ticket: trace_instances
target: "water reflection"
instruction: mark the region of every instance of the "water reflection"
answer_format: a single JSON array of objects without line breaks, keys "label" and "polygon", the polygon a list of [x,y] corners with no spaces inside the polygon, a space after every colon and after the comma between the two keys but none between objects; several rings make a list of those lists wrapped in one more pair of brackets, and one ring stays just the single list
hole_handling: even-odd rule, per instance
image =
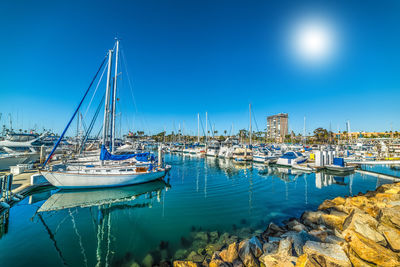
[{"label": "water reflection", "polygon": [[[113,243],[113,237],[111,233],[112,223],[112,219],[111,215],[114,211],[121,210],[143,208],[151,208],[151,204],[153,199],[160,203],[163,189],[167,190],[171,186],[162,180],[139,185],[109,189],[97,189],[73,191],[71,190],[61,190],[51,195],[40,207],[35,214],[46,230],[51,241],[63,265],[68,265],[57,239],[56,234],[59,228],[68,219],[72,224],[73,232],[76,236],[79,244],[80,252],[84,265],[88,267],[88,257],[82,237],[85,233],[81,233],[78,229],[77,224],[77,219],[80,209],[77,208],[89,208],[91,220],[95,228],[96,242],[96,266],[109,266],[113,253],[111,247],[111,243]],[[67,216],[53,230],[46,222],[46,218],[51,217],[53,213],[61,210],[67,210]]]}]

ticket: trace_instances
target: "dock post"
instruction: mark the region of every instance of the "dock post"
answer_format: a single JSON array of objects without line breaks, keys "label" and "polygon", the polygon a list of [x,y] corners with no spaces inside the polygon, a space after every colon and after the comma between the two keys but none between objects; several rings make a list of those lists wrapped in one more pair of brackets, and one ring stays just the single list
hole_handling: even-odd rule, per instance
[{"label": "dock post", "polygon": [[45,155],[44,154],[44,146],[43,144],[40,148],[40,164],[43,164]]},{"label": "dock post", "polygon": [[158,147],[158,167],[159,167],[161,168],[163,164],[162,151],[162,147],[160,144]]}]

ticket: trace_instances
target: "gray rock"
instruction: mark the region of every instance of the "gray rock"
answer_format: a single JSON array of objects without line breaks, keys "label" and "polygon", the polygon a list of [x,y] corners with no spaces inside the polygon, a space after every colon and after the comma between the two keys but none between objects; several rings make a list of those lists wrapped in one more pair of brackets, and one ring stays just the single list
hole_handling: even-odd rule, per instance
[{"label": "gray rock", "polygon": [[148,267],[152,267],[152,266],[154,262],[154,260],[151,254],[147,254],[143,260],[142,263],[143,266]]},{"label": "gray rock", "polygon": [[340,244],[339,245],[345,242],[346,241],[342,238],[338,237],[334,235],[328,235],[325,240],[326,243],[336,244]]},{"label": "gray rock", "polygon": [[278,249],[278,243],[276,242],[268,242],[263,244],[263,250],[265,254],[273,254],[277,253]]},{"label": "gray rock", "polygon": [[304,252],[311,256],[322,266],[339,266],[350,267],[352,266],[350,261],[346,254],[340,246],[336,244],[330,244],[311,241],[307,241],[303,248]]},{"label": "gray rock", "polygon": [[326,213],[320,211],[307,211],[302,214],[301,219],[302,223],[304,223],[304,224],[312,227],[321,223],[321,216]]},{"label": "gray rock", "polygon": [[201,240],[207,242],[208,242],[208,233],[206,232],[201,231],[203,232],[198,232],[194,235],[194,239],[197,240]]},{"label": "gray rock", "polygon": [[299,232],[299,233],[293,231],[283,234],[282,237],[288,238],[293,244],[293,248],[297,256],[299,256],[303,254],[303,247],[307,241],[314,241],[318,242],[322,241],[318,238],[312,235],[311,235],[304,231]]},{"label": "gray rock", "polygon": [[255,257],[260,257],[262,255],[263,251],[263,247],[261,243],[257,237],[252,237],[249,241],[249,245],[252,252]]},{"label": "gray rock", "polygon": [[245,266],[259,266],[258,260],[255,257],[252,252],[249,244],[249,240],[244,240],[239,243],[238,251],[239,257]]},{"label": "gray rock", "polygon": [[212,243],[216,242],[219,236],[217,231],[212,231],[214,232],[210,232],[209,237],[210,235],[210,242]]},{"label": "gray rock", "polygon": [[183,249],[179,249],[175,252],[174,257],[174,259],[180,260],[185,259],[185,258],[187,254],[187,250]]}]

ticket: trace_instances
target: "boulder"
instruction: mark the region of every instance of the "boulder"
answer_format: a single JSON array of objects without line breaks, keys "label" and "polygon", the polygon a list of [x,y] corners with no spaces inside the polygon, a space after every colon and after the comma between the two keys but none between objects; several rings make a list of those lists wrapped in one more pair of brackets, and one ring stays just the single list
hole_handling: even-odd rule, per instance
[{"label": "boulder", "polygon": [[244,240],[239,243],[238,251],[239,257],[245,266],[259,266],[259,262],[258,261],[255,257],[252,252],[249,244],[249,240]]},{"label": "boulder", "polygon": [[318,238],[314,236],[307,233],[308,232],[303,231],[299,233],[291,231],[284,234],[282,237],[287,237],[288,239],[292,244],[294,251],[295,252],[297,256],[299,256],[303,254],[303,247],[307,241],[314,241],[318,242],[322,241]]},{"label": "boulder", "polygon": [[342,197],[337,197],[335,199],[329,200],[325,200],[318,208],[318,210],[337,209],[336,210],[340,211],[344,211],[344,207],[345,199]]},{"label": "boulder", "polygon": [[378,220],[379,221],[387,225],[395,228],[400,229],[400,206],[395,206],[391,208],[385,208],[381,209],[379,214],[377,218]]},{"label": "boulder", "polygon": [[195,262],[202,262],[204,260],[204,256],[203,255],[199,255],[197,252],[193,251],[187,256],[187,260]]},{"label": "boulder", "polygon": [[268,225],[268,227],[267,228],[262,235],[262,236],[264,240],[268,240],[268,237],[271,236],[278,237],[285,232],[285,230],[272,222]]},{"label": "boulder", "polygon": [[329,232],[325,230],[310,230],[312,231],[307,232],[311,235],[315,237],[320,239],[321,241],[325,242],[326,237],[329,235]]},{"label": "boulder", "polygon": [[320,211],[305,211],[301,216],[301,222],[304,223],[304,224],[314,228],[315,225],[321,223],[321,216],[326,213]]},{"label": "boulder", "polygon": [[347,213],[342,212],[334,210],[332,210],[330,214],[322,214],[321,217],[321,222],[330,228],[335,228],[341,230],[342,230],[342,226],[345,220],[348,215]]},{"label": "boulder", "polygon": [[390,248],[394,251],[396,252],[400,252],[400,232],[398,229],[394,228],[382,224],[378,226],[378,229],[381,234],[382,233],[389,244]]},{"label": "boulder", "polygon": [[252,252],[254,256],[258,258],[259,257],[263,254],[263,247],[260,241],[257,237],[253,236],[249,241],[249,245]]},{"label": "boulder", "polygon": [[147,254],[144,258],[142,262],[142,266],[148,267],[152,267],[154,262],[154,260],[151,254]]},{"label": "boulder", "polygon": [[288,238],[284,238],[279,242],[279,246],[276,252],[272,254],[265,253],[259,258],[260,262],[269,267],[270,266],[278,267],[279,266],[294,266],[297,260],[297,258],[292,256],[292,243],[290,239]]},{"label": "boulder", "polygon": [[336,244],[340,245],[344,243],[345,242],[347,242],[342,238],[338,237],[334,235],[328,235],[324,241],[326,243]]},{"label": "boulder", "polygon": [[219,235],[217,231],[212,231],[214,232],[210,232],[209,235],[210,242],[214,243],[218,241],[217,240],[219,237]]},{"label": "boulder", "polygon": [[388,249],[353,231],[347,231],[345,238],[348,243],[353,251],[363,260],[368,262],[373,263],[379,266],[400,266],[400,263],[398,257],[395,253]]},{"label": "boulder", "polygon": [[199,232],[198,231],[195,235],[194,233],[194,239],[196,240],[200,240],[206,242],[208,242],[208,233],[203,231]]},{"label": "boulder", "polygon": [[205,248],[205,250],[206,254],[211,255],[213,255],[214,252],[218,251],[222,248],[223,244],[217,243],[213,244],[212,242],[211,244],[207,244]]},{"label": "boulder", "polygon": [[355,251],[350,250],[349,254],[348,252],[349,258],[351,262],[354,267],[370,267],[375,265],[372,265],[359,258],[354,252]]},{"label": "boulder", "polygon": [[208,266],[211,267],[230,267],[230,265],[229,264],[224,262],[223,260],[216,258],[210,261]]},{"label": "boulder", "polygon": [[175,252],[174,259],[181,260],[179,259],[183,259],[185,258],[187,254],[187,250],[183,249],[179,249]]},{"label": "boulder", "polygon": [[238,245],[236,242],[229,244],[228,248],[221,251],[220,255],[221,259],[225,261],[226,262],[232,263],[239,257],[238,252]]},{"label": "boulder", "polygon": [[345,266],[352,267],[351,263],[349,259],[343,250],[339,245],[335,244],[331,244],[323,243],[312,241],[307,241],[303,248],[305,254],[309,255],[313,259],[321,266]]},{"label": "boulder", "polygon": [[264,254],[275,254],[278,250],[278,243],[276,242],[267,242],[263,244],[263,250]]},{"label": "boulder", "polygon": [[232,264],[233,266],[234,267],[244,267],[244,266],[241,260],[239,258],[235,260],[234,260]]},{"label": "boulder", "polygon": [[308,230],[306,226],[296,220],[292,220],[287,223],[287,225],[288,229],[292,231],[300,232],[301,231],[306,231]]},{"label": "boulder", "polygon": [[351,213],[346,219],[343,225],[343,235],[346,236],[348,231],[353,231],[358,233],[371,240],[384,246],[387,244],[384,236],[377,231],[378,222],[370,215],[358,209],[354,209]]},{"label": "boulder", "polygon": [[183,261],[177,260],[179,261],[174,261],[173,264],[174,267],[200,267],[201,265],[197,263],[190,261]]}]

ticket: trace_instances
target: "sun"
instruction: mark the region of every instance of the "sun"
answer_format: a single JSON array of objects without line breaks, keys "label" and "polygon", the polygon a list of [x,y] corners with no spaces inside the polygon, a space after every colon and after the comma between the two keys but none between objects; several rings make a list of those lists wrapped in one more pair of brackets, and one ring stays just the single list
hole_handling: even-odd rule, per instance
[{"label": "sun", "polygon": [[334,52],[335,48],[335,35],[333,29],[326,23],[322,21],[318,20],[306,20],[298,23],[293,32],[292,37],[291,43],[296,56],[300,61],[313,64],[325,62],[329,60],[332,56]]}]

